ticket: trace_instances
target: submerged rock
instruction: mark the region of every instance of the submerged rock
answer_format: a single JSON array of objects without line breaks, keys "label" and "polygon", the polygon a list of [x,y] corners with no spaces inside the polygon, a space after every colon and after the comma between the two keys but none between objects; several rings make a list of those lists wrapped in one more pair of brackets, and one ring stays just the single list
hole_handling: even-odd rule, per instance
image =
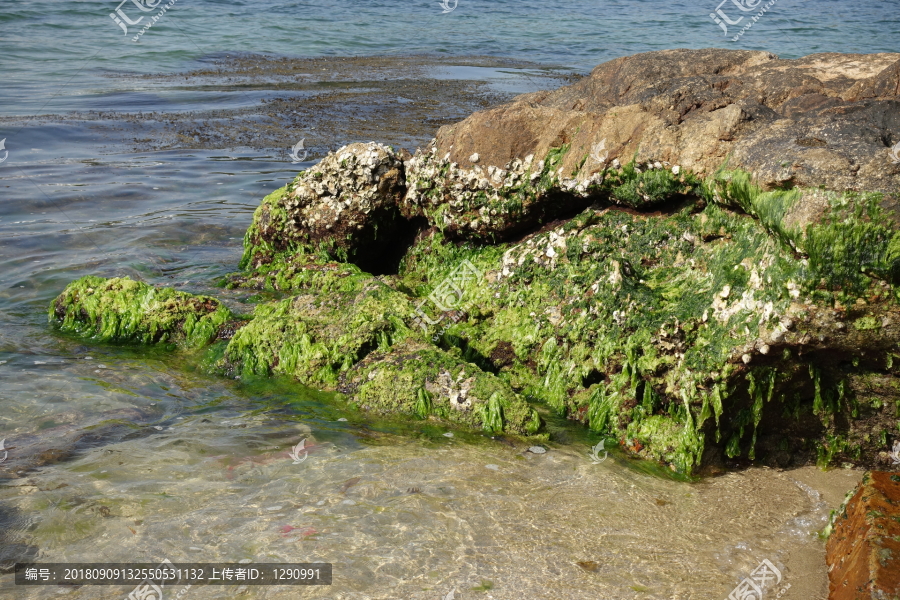
[{"label": "submerged rock", "polygon": [[198,296],[165,288],[158,288],[127,278],[105,279],[89,275],[71,283],[51,304],[49,318],[58,323],[61,329],[97,341],[139,342],[145,344],[174,343],[195,347],[206,345],[227,329],[226,324],[233,319],[232,313],[217,300],[207,296]]},{"label": "submerged rock", "polygon": [[340,390],[353,398],[363,409],[381,413],[404,413],[424,418],[434,415],[443,420],[492,432],[507,432],[521,434],[535,434],[542,424],[537,413],[502,380],[429,344],[409,340],[387,351],[381,350],[375,352],[342,374]]},{"label": "submerged rock", "polygon": [[236,333],[225,348],[222,366],[229,374],[283,374],[292,376],[306,385],[333,389],[339,374],[360,361],[376,349],[386,349],[411,334],[407,324],[413,320],[413,308],[408,297],[390,288],[375,278],[370,277],[355,290],[305,293],[277,302],[259,304],[254,311],[253,319]]}]

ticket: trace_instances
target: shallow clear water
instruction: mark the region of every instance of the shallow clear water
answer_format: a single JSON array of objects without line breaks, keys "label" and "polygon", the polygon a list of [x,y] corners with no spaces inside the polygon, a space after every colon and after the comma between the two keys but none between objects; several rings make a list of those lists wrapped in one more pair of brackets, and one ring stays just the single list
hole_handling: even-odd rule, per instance
[{"label": "shallow clear water", "polygon": [[[555,423],[549,452],[539,456],[501,442],[421,424],[378,422],[346,410],[322,394],[285,384],[225,381],[185,367],[191,361],[159,352],[112,346],[97,347],[57,335],[46,325],[46,307],[69,281],[84,274],[125,275],[192,291],[213,291],[238,307],[247,297],[212,287],[215,278],[236,268],[241,238],[261,197],[283,184],[305,165],[291,165],[284,151],[237,148],[139,153],[128,150],[115,124],[87,120],[83,111],[171,112],[254,106],[273,90],[206,86],[139,77],[207,67],[231,51],[269,53],[277,57],[411,54],[508,56],[585,72],[603,60],[657,48],[718,46],[767,50],[788,58],[821,51],[864,52],[897,51],[900,20],[895,1],[782,0],[738,42],[729,42],[709,17],[718,2],[521,2],[461,0],[454,12],[443,15],[438,2],[221,2],[181,0],[135,44],[108,18],[117,2],[0,0],[0,116],[19,116],[0,123],[0,136],[10,154],[0,165],[0,428],[9,455],[0,466],[0,563],[27,559],[43,561],[326,561],[335,563],[335,585],[329,588],[248,588],[240,598],[443,598],[454,589],[458,598],[724,598],[764,557],[778,566],[792,587],[782,598],[824,598],[826,587],[822,543],[814,535],[859,473],[753,469],[698,483],[679,482],[616,454],[595,466],[586,451],[598,439]],[[499,93],[534,90],[533,71],[443,64],[432,70],[432,78],[487,79]],[[0,598],[123,598],[129,590],[116,588],[15,588],[10,574],[0,574]],[[188,598],[233,598],[240,593],[233,588],[193,587]],[[308,460],[294,466],[286,451],[304,438],[310,447]],[[26,121],[27,117],[73,112],[68,118]]]},{"label": "shallow clear water", "polygon": [[[279,157],[242,156],[235,152],[199,151],[36,160],[25,176],[4,179],[5,202],[0,205],[0,362],[0,437],[7,438],[8,459],[0,467],[0,561],[84,562],[133,561],[322,561],[335,563],[335,585],[301,590],[304,598],[443,598],[455,588],[457,598],[723,598],[765,558],[778,566],[792,587],[783,598],[825,597],[824,545],[815,535],[859,473],[802,469],[785,473],[756,469],[698,483],[683,482],[614,453],[600,465],[591,463],[587,451],[597,438],[551,419],[550,452],[540,455],[480,436],[420,423],[381,422],[350,411],[321,394],[283,382],[241,382],[220,379],[183,366],[192,362],[163,352],[112,346],[91,346],[56,334],[46,325],[45,307],[69,280],[82,274],[127,275],[188,290],[213,292],[239,307],[247,295],[211,287],[216,277],[236,268],[242,234],[260,197],[293,175]],[[88,586],[73,590],[50,587],[15,588],[11,574],[0,574],[0,597],[124,598],[129,589]],[[239,593],[245,598],[296,598],[300,592],[290,587],[251,587]],[[192,598],[234,598],[234,587],[195,586],[186,592]],[[306,438],[309,459],[295,466],[287,451]]]}]

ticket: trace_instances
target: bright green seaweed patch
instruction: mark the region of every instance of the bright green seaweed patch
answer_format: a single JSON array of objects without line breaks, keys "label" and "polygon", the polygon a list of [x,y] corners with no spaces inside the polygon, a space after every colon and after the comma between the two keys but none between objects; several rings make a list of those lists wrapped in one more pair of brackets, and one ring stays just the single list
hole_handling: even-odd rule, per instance
[{"label": "bright green seaweed patch", "polygon": [[[845,286],[844,293],[870,283],[871,276],[892,271],[887,259],[896,245],[892,228],[866,211],[842,209],[847,203],[872,207],[878,195],[832,197],[830,214],[798,233],[782,225],[800,191],[762,192],[742,173],[718,180],[720,203],[690,205],[669,215],[644,216],[613,209],[588,210],[555,230],[536,235],[519,244],[485,248],[457,246],[436,235],[422,240],[408,255],[403,276],[412,290],[428,291],[421,281],[433,282],[460,260],[470,260],[487,274],[467,285],[468,319],[449,326],[450,338],[472,355],[490,357],[501,347],[510,347],[515,360],[500,367],[500,375],[529,396],[586,423],[596,432],[614,435],[643,456],[667,462],[680,471],[690,472],[699,462],[709,435],[727,442],[727,455],[755,457],[757,431],[766,405],[772,401],[776,379],[774,370],[757,373],[736,367],[736,349],[755,341],[762,330],[773,330],[803,289],[810,293],[823,285]],[[872,257],[869,275],[848,267],[861,256]],[[753,218],[724,209],[720,204],[738,207]],[[876,319],[858,320],[855,329],[864,329]],[[818,249],[819,240],[831,240],[828,250]],[[878,232],[862,240],[860,231]],[[669,192],[663,192],[653,201],[662,202]],[[795,257],[798,250],[807,254],[804,261]],[[751,405],[740,409],[747,394]]]},{"label": "bright green seaweed patch", "polygon": [[287,193],[289,185],[274,191],[265,197],[255,211],[251,224],[244,236],[244,251],[238,267],[244,269],[256,265],[260,262],[267,262],[272,256],[297,251],[296,245],[287,234],[289,227],[289,218],[287,212],[281,203],[282,197]]},{"label": "bright green seaweed patch", "polygon": [[670,169],[639,169],[633,160],[617,171],[609,171],[598,190],[609,194],[613,202],[639,209],[669,201],[682,196],[696,195],[701,190],[701,181],[690,172],[673,173]]},{"label": "bright green seaweed patch", "polygon": [[278,255],[267,263],[262,263],[247,271],[226,276],[224,283],[227,288],[245,288],[281,292],[291,292],[308,291],[324,294],[335,293],[352,293],[360,291],[366,283],[374,280],[373,276],[363,272],[356,264],[337,262],[327,256],[299,252]]},{"label": "bright green seaweed patch", "polygon": [[378,350],[343,375],[340,390],[351,395],[361,408],[378,413],[400,413],[426,418],[430,417],[495,433],[536,434],[542,424],[535,410],[499,378],[432,346],[419,342],[407,340],[389,351]]},{"label": "bright green seaweed patch", "polygon": [[372,278],[356,290],[303,294],[277,302],[261,304],[256,307],[253,320],[235,333],[225,350],[222,366],[230,373],[262,374],[289,374],[306,385],[333,388],[341,372],[348,369],[375,349],[384,349],[412,334],[407,325],[413,318],[413,309],[408,298]]},{"label": "bright green seaweed patch", "polygon": [[811,192],[824,195],[827,206],[821,218],[803,227],[790,227],[785,222],[786,215],[803,194],[803,189],[764,191],[752,183],[750,174],[740,171],[720,171],[707,183],[707,193],[711,199],[739,208],[758,219],[767,230],[808,260],[808,270],[804,275],[813,288],[823,283],[830,290],[840,289],[860,295],[869,285],[873,277],[895,283],[900,275],[900,233],[881,208],[884,194],[872,192]]},{"label": "bright green seaweed patch", "polygon": [[137,342],[146,344],[176,343],[189,347],[199,347],[207,344],[215,338],[220,327],[233,318],[230,311],[213,298],[194,295],[166,288],[158,288],[126,278],[105,279],[88,275],[71,283],[51,304],[48,318],[63,330],[97,341]]}]

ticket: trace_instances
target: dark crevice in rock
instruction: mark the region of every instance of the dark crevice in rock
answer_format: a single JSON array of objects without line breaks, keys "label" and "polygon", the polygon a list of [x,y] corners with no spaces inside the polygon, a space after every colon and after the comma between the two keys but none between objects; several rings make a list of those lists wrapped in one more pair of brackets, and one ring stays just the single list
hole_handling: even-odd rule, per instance
[{"label": "dark crevice in rock", "polygon": [[388,235],[384,238],[372,243],[371,248],[363,248],[355,252],[351,261],[365,271],[375,276],[396,275],[399,271],[400,263],[421,232],[428,228],[428,221],[423,217],[416,217],[412,219],[404,219],[398,215],[394,219],[395,226]]},{"label": "dark crevice in rock", "polygon": [[593,385],[604,382],[606,378],[604,374],[600,371],[596,369],[592,369],[589,373],[582,378],[582,387],[586,389]]},{"label": "dark crevice in rock", "polygon": [[499,372],[499,368],[495,364],[493,360],[493,354],[489,357],[479,351],[469,343],[468,339],[451,335],[445,333],[440,336],[437,345],[444,350],[449,350],[458,349],[463,360],[476,365],[483,371],[495,374]]}]

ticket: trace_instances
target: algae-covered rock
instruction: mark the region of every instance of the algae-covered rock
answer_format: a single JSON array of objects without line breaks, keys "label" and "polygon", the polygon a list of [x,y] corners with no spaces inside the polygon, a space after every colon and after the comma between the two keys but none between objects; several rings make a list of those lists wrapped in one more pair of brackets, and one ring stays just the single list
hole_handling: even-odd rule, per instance
[{"label": "algae-covered rock", "polygon": [[[686,473],[757,461],[780,466],[842,462],[871,465],[900,432],[900,236],[896,209],[900,172],[887,151],[900,138],[899,55],[819,55],[786,62],[761,51],[677,50],[626,57],[597,67],[588,79],[554,92],[538,92],[440,129],[433,145],[404,163],[383,145],[356,144],[343,148],[263,200],[245,237],[244,272],[228,277],[227,286],[265,291],[251,321],[235,332],[217,366],[227,374],[283,374],[320,389],[338,390],[366,410],[441,419],[492,431],[534,433],[541,424],[527,398],[615,439],[628,451]],[[199,309],[189,295],[143,287],[91,296],[80,279],[53,304],[52,317],[103,339],[210,341],[224,308]],[[171,301],[148,308],[134,300],[152,292]]]},{"label": "algae-covered rock", "polygon": [[255,213],[253,222],[245,237],[245,252],[241,262],[242,267],[255,266],[269,262],[279,253],[303,251],[309,252],[326,251],[333,257],[365,264],[372,251],[383,250],[406,224],[398,210],[398,201],[405,192],[404,173],[401,160],[390,147],[373,143],[354,143],[328,155],[315,166],[301,173],[287,186],[267,196]]},{"label": "algae-covered rock", "polygon": [[288,374],[307,385],[333,390],[340,372],[347,370],[375,349],[386,349],[411,334],[408,326],[414,315],[409,298],[374,278],[370,277],[358,290],[302,294],[276,302],[260,304],[256,308],[251,322],[236,332],[226,348],[223,366],[229,373],[266,375],[271,374]]},{"label": "algae-covered rock", "polygon": [[349,395],[365,410],[387,414],[396,413],[416,415],[423,419],[432,416],[454,423],[498,433],[533,434],[540,430],[541,422],[537,412],[505,383],[492,374],[483,371],[473,364],[465,362],[438,348],[418,341],[408,340],[389,350],[379,349],[342,375],[340,390]]},{"label": "algae-covered rock", "polygon": [[[466,168],[451,160],[448,152],[441,156],[435,144],[427,151],[419,151],[406,165],[409,188],[401,206],[406,217],[425,217],[431,225],[450,237],[490,241],[500,241],[540,224],[572,213],[599,201],[641,209],[698,192],[700,181],[690,173],[670,169],[659,163],[607,165],[594,154],[584,156],[575,170],[567,170],[560,166],[570,151],[570,144],[550,148],[542,159],[536,161],[534,154],[510,160],[501,167],[476,165]],[[575,178],[582,167],[593,169],[585,178]]]},{"label": "algae-covered rock", "polygon": [[227,276],[224,282],[225,286],[231,289],[237,288],[283,292],[313,291],[324,294],[335,292],[352,292],[361,290],[363,285],[372,280],[373,276],[364,272],[356,265],[332,260],[315,254],[296,253],[280,255],[270,262],[259,264],[254,268]]},{"label": "algae-covered rock", "polygon": [[[843,191],[869,191],[895,195],[900,189],[900,166],[891,160],[890,148],[900,140],[900,53],[856,54],[825,53],[789,60],[761,51],[713,49],[676,49],[635,54],[603,63],[582,80],[556,90],[525,94],[504,105],[475,113],[461,122],[441,127],[436,136],[434,154],[466,173],[478,166],[483,174],[530,155],[535,162],[550,160],[559,147],[568,146],[568,153],[553,167],[575,187],[588,184],[593,176],[614,160],[680,166],[706,178],[712,176],[722,163],[754,173],[762,188],[797,186]],[[411,189],[415,179],[408,173]]]},{"label": "algae-covered rock", "polygon": [[73,282],[51,303],[49,318],[63,330],[97,341],[137,342],[146,344],[175,343],[190,347],[202,346],[216,338],[232,317],[231,312],[217,300],[207,296],[198,296],[165,288],[158,288],[127,278],[105,279],[89,275]]},{"label": "algae-covered rock", "polygon": [[900,340],[900,312],[894,287],[900,234],[882,209],[882,194],[821,193],[826,207],[816,223],[801,226],[784,220],[805,190],[764,192],[743,172],[721,172],[704,184],[700,195],[651,214],[612,206],[590,209],[552,229],[536,233],[513,245],[461,248],[434,234],[410,250],[402,275],[413,289],[422,280],[440,282],[449,263],[465,258],[485,276],[467,282],[468,319],[435,324],[431,329],[470,355],[484,357],[518,389],[602,433],[614,436],[633,452],[690,473],[717,455],[785,464],[808,461],[863,460],[897,430],[897,393],[890,394],[887,379],[897,386],[892,357]]}]

